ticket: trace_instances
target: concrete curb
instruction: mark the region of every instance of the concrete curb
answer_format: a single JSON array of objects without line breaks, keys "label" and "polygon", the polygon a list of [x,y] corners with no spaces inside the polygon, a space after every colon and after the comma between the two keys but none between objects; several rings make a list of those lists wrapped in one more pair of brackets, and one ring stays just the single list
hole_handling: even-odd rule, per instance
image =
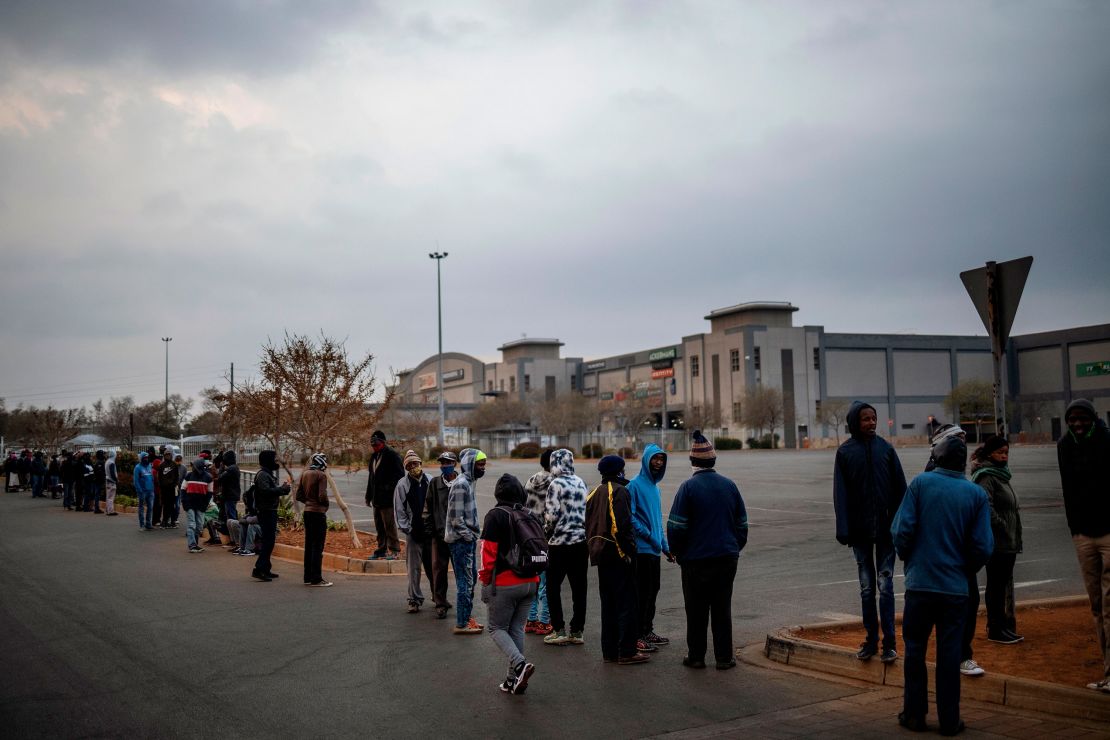
[{"label": "concrete curb", "polygon": [[[852,649],[805,639],[793,633],[836,627],[861,626],[861,621],[851,620],[780,628],[766,637],[763,654],[770,660],[791,666],[886,686],[900,687],[904,685],[901,658],[891,664],[883,664],[877,660],[857,661]],[[1073,718],[1110,722],[1110,697],[1087,689],[1067,686],[1031,679],[989,673],[985,676],[961,682],[961,694],[964,698]],[[1066,597],[1024,602],[1018,608],[1042,605],[1070,605],[1087,603],[1086,597]],[[929,663],[930,683],[935,680],[933,676],[934,664]]]}]

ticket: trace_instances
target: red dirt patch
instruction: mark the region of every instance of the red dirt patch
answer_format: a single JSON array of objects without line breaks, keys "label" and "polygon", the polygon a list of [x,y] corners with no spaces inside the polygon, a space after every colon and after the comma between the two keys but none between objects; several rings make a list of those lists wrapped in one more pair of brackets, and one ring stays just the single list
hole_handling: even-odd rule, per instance
[{"label": "red dirt patch", "polygon": [[[1101,656],[1096,641],[1094,622],[1088,604],[1061,606],[1035,606],[1017,609],[1017,631],[1025,637],[1024,642],[1014,645],[1002,645],[990,642],[985,638],[985,614],[980,614],[972,647],[975,659],[987,672],[1039,680],[1079,687],[1102,678],[1103,669]],[[791,634],[801,638],[855,649],[865,640],[863,627],[854,628],[818,628],[796,630]],[[927,660],[935,662],[935,634],[929,645]]]}]

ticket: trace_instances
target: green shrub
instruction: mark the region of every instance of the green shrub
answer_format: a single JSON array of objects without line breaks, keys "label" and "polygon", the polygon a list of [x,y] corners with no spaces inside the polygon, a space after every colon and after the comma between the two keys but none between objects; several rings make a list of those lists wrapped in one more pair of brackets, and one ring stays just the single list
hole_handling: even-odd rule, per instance
[{"label": "green shrub", "polygon": [[118,507],[135,507],[139,504],[137,498],[130,496],[117,494],[114,499],[114,505]]},{"label": "green shrub", "polygon": [[600,458],[603,454],[603,449],[601,445],[597,443],[589,443],[584,445],[582,449],[581,457],[591,459]]},{"label": "green shrub", "polygon": [[334,531],[337,532],[343,532],[347,531],[347,525],[345,521],[328,519],[326,522],[326,530],[330,532]]},{"label": "green shrub", "polygon": [[510,452],[510,457],[523,459],[538,458],[540,454],[540,448],[538,444],[534,442],[523,442],[514,447]]},{"label": "green shrub", "polygon": [[718,437],[713,440],[714,447],[719,450],[738,450],[743,448],[743,443],[740,439],[728,437]]},{"label": "green shrub", "polygon": [[635,451],[633,448],[625,446],[620,448],[617,454],[619,454],[622,458],[626,460],[635,458],[637,456]]},{"label": "green shrub", "polygon": [[[138,462],[138,455],[134,452],[125,450],[117,452],[116,458],[117,476],[117,503],[122,498],[128,498],[137,502],[136,493],[133,481],[133,471]],[[137,503],[131,504],[120,504],[130,506],[137,505]]]}]

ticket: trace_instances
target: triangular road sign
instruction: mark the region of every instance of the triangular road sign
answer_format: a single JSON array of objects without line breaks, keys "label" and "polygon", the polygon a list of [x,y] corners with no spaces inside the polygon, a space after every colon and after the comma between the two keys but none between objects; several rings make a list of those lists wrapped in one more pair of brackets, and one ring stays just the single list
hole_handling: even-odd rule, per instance
[{"label": "triangular road sign", "polygon": [[[1000,263],[987,263],[986,266],[960,273],[960,277],[988,332],[993,336],[997,335],[1000,346],[1005,346],[1024,287],[1033,262],[1033,256]],[[990,319],[989,272],[994,269],[994,301],[996,310],[997,326],[992,328]]]}]

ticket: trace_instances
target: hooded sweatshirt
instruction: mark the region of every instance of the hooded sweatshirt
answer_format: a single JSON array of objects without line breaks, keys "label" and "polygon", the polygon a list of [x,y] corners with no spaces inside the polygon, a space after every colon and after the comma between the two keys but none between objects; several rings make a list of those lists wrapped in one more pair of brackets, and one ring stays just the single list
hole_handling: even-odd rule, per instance
[{"label": "hooded sweatshirt", "polygon": [[108,457],[105,466],[106,483],[117,484],[118,480],[117,476],[116,451],[113,450],[108,453]]},{"label": "hooded sweatshirt", "polygon": [[1058,442],[1057,451],[1067,523],[1072,534],[1093,537],[1099,537],[1110,533],[1110,434],[1104,421],[1099,419],[1092,403],[1085,399],[1077,399],[1068,406],[1065,417],[1073,410],[1082,409],[1094,420],[1090,432],[1081,438],[1076,437],[1069,428]]},{"label": "hooded sweatshirt", "polygon": [[855,546],[890,542],[890,525],[906,491],[906,481],[900,461],[893,447],[878,435],[866,435],[861,432],[860,419],[862,411],[873,406],[857,401],[850,406],[847,421],[851,437],[837,449],[834,472],[834,504],[836,519],[836,538],[841,544]]},{"label": "hooded sweatshirt", "polygon": [[525,505],[538,517],[543,518],[549,485],[553,476],[549,470],[540,470],[532,475],[525,484],[524,489],[526,496]]},{"label": "hooded sweatshirt", "polygon": [[320,513],[326,513],[329,507],[327,473],[321,468],[312,466],[301,475],[298,482],[295,498],[304,504],[305,512]]},{"label": "hooded sweatshirt", "polygon": [[524,510],[525,493],[518,479],[510,474],[503,474],[496,484],[494,493],[497,505],[486,514],[481,534],[481,563],[478,575],[480,581],[488,586],[493,580],[496,566],[496,586],[509,586],[539,582],[539,576],[521,577],[514,573],[505,557],[512,545],[512,534],[513,530],[511,517],[507,512],[514,509]]},{"label": "hooded sweatshirt", "polygon": [[206,511],[211,498],[211,488],[212,478],[207,469],[207,461],[201,457],[191,463],[191,468],[185,478],[186,482],[185,493],[182,500],[182,505],[185,510]]},{"label": "hooded sweatshirt", "polygon": [[259,453],[260,470],[254,478],[255,496],[255,505],[258,511],[276,511],[281,497],[287,494],[289,490],[286,486],[278,485],[276,473],[279,469],[275,450],[264,450]]},{"label": "hooded sweatshirt", "polygon": [[150,464],[148,455],[145,452],[140,455],[140,461],[135,467],[133,473],[133,482],[135,490],[139,493],[144,494],[154,494],[153,471]]},{"label": "hooded sweatshirt", "polygon": [[586,499],[588,495],[586,484],[575,473],[573,454],[569,449],[559,449],[551,454],[551,469],[552,479],[549,484],[544,512],[545,526],[550,545],[571,545],[586,541],[585,522]]},{"label": "hooded sweatshirt", "polygon": [[[661,513],[661,495],[658,485],[665,475],[667,456],[657,444],[650,444],[645,447],[641,460],[641,471],[627,486],[632,501],[632,526],[635,532],[636,550],[639,554],[659,556],[661,552],[670,553],[664,530]],[[664,460],[664,465],[657,475],[652,474],[649,463],[652,457],[662,453]]]},{"label": "hooded sweatshirt", "polygon": [[460,455],[460,474],[453,481],[447,498],[447,518],[443,540],[448,543],[461,542],[474,542],[478,539],[479,529],[475,490],[475,481],[474,466],[480,451],[472,448],[466,448]]},{"label": "hooded sweatshirt", "polygon": [[241,476],[235,453],[229,450],[224,453],[223,458],[224,468],[219,476],[218,483],[220,487],[221,497],[224,502],[238,502],[241,497]]}]

